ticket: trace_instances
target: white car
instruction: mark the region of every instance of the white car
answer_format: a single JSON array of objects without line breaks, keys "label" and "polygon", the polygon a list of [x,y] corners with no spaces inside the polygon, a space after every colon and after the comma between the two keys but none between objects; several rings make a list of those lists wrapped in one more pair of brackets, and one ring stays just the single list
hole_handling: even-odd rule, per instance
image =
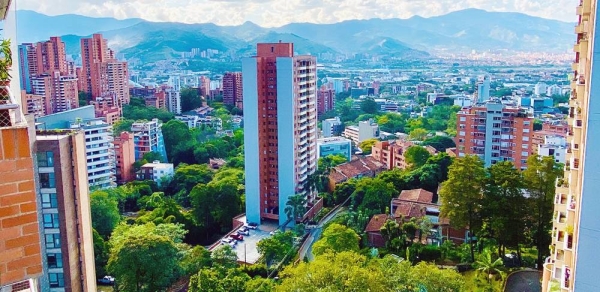
[{"label": "white car", "polygon": [[246,224],[247,225],[242,226],[248,229],[250,229],[254,230],[258,227],[256,226],[254,226]]},{"label": "white car", "polygon": [[233,241],[235,245],[235,240],[234,240],[231,238],[223,238],[222,240],[221,238],[221,243],[224,244],[231,244]]},{"label": "white car", "polygon": [[245,236],[249,236],[249,231],[245,229],[241,229],[237,231],[237,234],[243,235]]}]

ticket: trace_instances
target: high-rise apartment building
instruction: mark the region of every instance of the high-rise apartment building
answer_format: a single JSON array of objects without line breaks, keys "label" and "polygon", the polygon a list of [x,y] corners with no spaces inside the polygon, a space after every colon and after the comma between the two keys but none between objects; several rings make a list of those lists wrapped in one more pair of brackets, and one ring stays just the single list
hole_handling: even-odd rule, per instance
[{"label": "high-rise apartment building", "polygon": [[530,155],[533,129],[533,114],[524,108],[503,105],[500,101],[491,100],[487,102],[463,109],[457,113],[457,135],[455,139],[459,158],[468,155],[477,155],[489,166],[501,161],[512,161],[517,169],[526,169],[526,161]]},{"label": "high-rise apartment building", "polygon": [[78,106],[78,95],[77,80],[75,76],[64,75],[57,71],[50,74],[46,73],[35,75],[31,77],[32,90],[32,94],[42,96],[44,108],[44,114],[47,115],[61,112],[77,108]]},{"label": "high-rise apartment building", "polygon": [[[317,149],[316,70],[316,58],[312,56],[294,56],[293,43],[262,43],[257,45],[257,56],[250,58],[246,58],[242,60],[243,78],[245,135],[244,134],[246,186],[246,215],[249,222],[260,223],[263,218],[277,220],[283,225],[288,219],[284,210],[289,197],[298,194],[306,197],[309,209],[316,201],[316,196],[306,186],[308,176],[317,169]],[[303,218],[306,214],[296,214],[298,218]]]},{"label": "high-rise apartment building", "polygon": [[45,115],[45,111],[44,96],[40,95],[26,93],[26,91],[22,89],[21,96],[21,103],[23,110],[23,114],[30,114],[37,118]]},{"label": "high-rise apartment building", "polygon": [[112,126],[104,121],[102,118],[95,118],[94,106],[86,106],[73,110],[67,111],[38,118],[38,129],[51,130],[65,129],[76,130],[82,130],[84,133],[85,150],[88,182],[89,187],[105,188],[116,186],[115,167],[115,157],[112,133]]},{"label": "high-rise apartment building", "polygon": [[96,282],[90,205],[88,189],[88,179],[85,166],[86,154],[86,147],[83,132],[79,131],[66,132],[62,130],[38,132],[35,148],[37,160],[36,168],[39,182],[38,200],[41,204],[42,218],[40,222],[42,229],[42,241],[44,260],[44,276],[42,282],[42,291],[96,291]]},{"label": "high-rise apartment building", "polygon": [[478,82],[477,87],[477,98],[476,103],[481,103],[485,102],[490,99],[490,80],[488,76],[484,76],[482,80]]},{"label": "high-rise apartment building", "polygon": [[135,155],[135,161],[141,160],[146,153],[155,152],[159,154],[167,161],[166,151],[162,133],[162,123],[157,119],[153,119],[152,121],[142,122],[137,122],[132,124],[131,131],[134,135]]},{"label": "high-rise apartment building", "polygon": [[597,269],[600,258],[598,251],[598,238],[600,238],[600,221],[598,217],[600,210],[599,182],[597,178],[600,171],[599,155],[595,150],[600,148],[600,136],[596,133],[599,127],[598,120],[595,116],[600,110],[600,105],[595,99],[600,93],[600,84],[596,82],[600,73],[598,62],[600,55],[594,45],[600,40],[600,36],[596,35],[598,24],[598,12],[600,8],[595,0],[582,0],[576,10],[579,19],[575,29],[576,35],[574,72],[574,78],[571,85],[570,107],[567,140],[569,147],[566,155],[564,177],[557,181],[554,209],[552,236],[550,249],[551,255],[546,260],[543,271],[543,291],[600,291],[600,283]]},{"label": "high-rise apartment building", "polygon": [[18,51],[21,87],[27,93],[43,97],[43,114],[46,115],[73,109],[78,107],[78,86],[77,78],[69,71],[69,67],[66,58],[65,45],[59,37],[51,37],[49,41],[41,42],[34,44],[23,44],[19,46]]},{"label": "high-rise apartment building", "polygon": [[321,115],[334,109],[335,105],[335,91],[332,89],[325,86],[322,86],[319,90],[317,94],[317,105],[318,115]]},{"label": "high-rise apartment building", "polygon": [[[104,115],[113,113],[116,111],[109,108],[116,108],[120,110],[123,104],[128,104],[130,100],[129,89],[129,76],[127,62],[119,61],[115,59],[113,51],[108,48],[106,39],[99,34],[95,34],[90,38],[81,39],[82,62],[82,66],[81,70],[77,70],[80,81],[81,90],[87,93],[95,103],[97,107],[96,111],[100,116],[105,117]],[[97,108],[102,106],[102,109]]]},{"label": "high-rise apartment building", "polygon": [[169,79],[169,86],[165,88],[165,92],[167,108],[170,112],[176,115],[180,115],[182,111],[181,108],[181,94],[180,96],[181,88],[181,81],[179,76],[171,76]]},{"label": "high-rise apartment building", "polygon": [[135,180],[135,175],[133,171],[133,163],[135,162],[135,158],[134,135],[128,132],[123,132],[114,138],[114,147],[116,159],[116,179],[118,184],[123,184]]},{"label": "high-rise apartment building", "polygon": [[231,105],[241,109],[243,108],[243,95],[242,76],[242,72],[226,72],[223,77],[223,103],[227,105]]}]

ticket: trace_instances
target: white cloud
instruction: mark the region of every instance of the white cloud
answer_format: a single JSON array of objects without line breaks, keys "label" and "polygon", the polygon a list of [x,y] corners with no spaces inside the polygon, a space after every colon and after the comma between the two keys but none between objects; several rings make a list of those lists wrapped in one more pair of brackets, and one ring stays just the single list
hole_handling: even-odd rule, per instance
[{"label": "white cloud", "polygon": [[293,22],[332,23],[350,19],[387,18],[406,18],[416,15],[427,17],[439,15],[466,8],[477,8],[493,11],[503,11],[520,12],[541,17],[575,22],[575,10],[578,0],[107,0],[19,0],[17,8],[34,10],[43,13],[53,15],[72,13],[98,17],[132,18],[136,17],[154,21],[166,21],[192,23],[211,22],[222,25],[237,25],[249,20],[263,26],[278,26]]}]

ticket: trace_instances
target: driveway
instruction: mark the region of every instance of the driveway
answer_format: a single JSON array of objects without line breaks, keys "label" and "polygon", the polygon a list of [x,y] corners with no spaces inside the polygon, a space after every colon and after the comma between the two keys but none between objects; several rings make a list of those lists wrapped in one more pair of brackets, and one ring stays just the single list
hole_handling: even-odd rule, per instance
[{"label": "driveway", "polygon": [[507,280],[504,292],[541,292],[542,290],[540,281],[541,277],[541,272],[534,270],[525,270],[511,273]]}]

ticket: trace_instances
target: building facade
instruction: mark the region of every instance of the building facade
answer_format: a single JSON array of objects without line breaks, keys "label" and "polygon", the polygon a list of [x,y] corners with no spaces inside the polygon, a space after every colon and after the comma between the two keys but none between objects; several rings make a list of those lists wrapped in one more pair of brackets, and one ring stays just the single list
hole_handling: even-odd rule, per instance
[{"label": "building facade", "polygon": [[317,106],[318,114],[321,115],[334,109],[335,107],[335,91],[332,89],[325,87],[327,86],[322,86],[319,90],[317,94]]},{"label": "building facade", "polygon": [[526,169],[526,160],[530,156],[533,127],[533,117],[531,113],[523,108],[507,106],[497,101],[491,100],[487,102],[463,109],[457,113],[457,132],[456,143],[459,158],[468,155],[477,155],[489,166],[500,161],[512,161],[517,169]]},{"label": "building facade", "polygon": [[340,155],[345,157],[347,161],[351,161],[352,149],[352,142],[348,139],[341,137],[331,137],[329,138],[321,138],[317,140],[317,153],[319,158],[324,157],[331,155]]},{"label": "building facade", "polygon": [[179,76],[171,76],[169,79],[169,86],[164,89],[166,104],[168,111],[176,115],[180,115],[182,113],[181,102],[181,97],[180,93],[181,89],[181,84]]},{"label": "building facade", "polygon": [[600,238],[600,223],[598,216],[600,209],[600,197],[596,194],[600,186],[596,176],[600,169],[600,163],[596,149],[600,149],[600,138],[597,134],[597,130],[600,125],[595,115],[600,111],[600,105],[595,99],[600,93],[600,86],[598,82],[599,54],[596,48],[600,38],[596,33],[598,29],[598,13],[600,8],[595,0],[582,0],[576,10],[578,21],[575,30],[577,36],[574,48],[575,54],[575,62],[572,67],[574,71],[574,78],[571,83],[570,108],[567,139],[569,150],[566,157],[564,177],[557,181],[552,232],[551,255],[547,258],[543,268],[543,291],[600,291],[597,268],[600,257],[598,250],[598,238]]},{"label": "building facade", "polygon": [[167,156],[162,133],[162,123],[157,119],[153,119],[152,121],[144,122],[137,122],[132,124],[131,132],[134,136],[134,145],[135,159],[136,161],[141,160],[146,153],[155,152],[159,154],[167,161]]},{"label": "building facade", "polygon": [[375,139],[379,138],[380,134],[379,127],[371,118],[367,121],[361,121],[358,126],[348,126],[345,128],[343,136],[351,140],[356,144],[358,144],[363,141],[370,139]]},{"label": "building facade", "polygon": [[47,284],[47,291],[55,292],[68,291],[96,291],[96,285],[91,216],[87,172],[85,167],[86,153],[85,137],[82,131],[73,131],[69,133],[62,131],[45,131],[38,133],[35,149],[37,160],[37,169],[39,180],[38,199],[41,203],[42,215],[42,237],[43,253],[45,257],[43,286]]},{"label": "building facade", "polygon": [[116,180],[118,184],[123,184],[134,180],[135,176],[133,170],[133,166],[135,159],[134,134],[127,132],[123,132],[115,137],[113,144],[114,144],[116,168]]},{"label": "building facade", "polygon": [[241,109],[243,108],[243,93],[242,76],[242,72],[226,72],[223,77],[223,103],[227,105],[231,105]]},{"label": "building facade", "polygon": [[[401,169],[405,169],[409,166],[404,156],[407,149],[411,147],[421,147],[409,141],[398,140],[394,141],[387,141],[377,142],[372,148],[371,156],[376,160],[380,162],[384,163],[389,170],[396,168]],[[437,153],[436,149],[430,146],[423,147],[432,155],[434,155]]]},{"label": "building facade", "polygon": [[327,119],[322,121],[322,135],[325,139],[326,138],[334,136],[341,134],[342,126],[343,124],[339,118],[340,117],[334,117],[336,118]]},{"label": "building facade", "polygon": [[143,165],[137,173],[137,180],[151,180],[155,182],[159,185],[163,179],[174,176],[174,165],[171,163],[161,163],[158,161],[153,161],[152,163],[148,163]]},{"label": "building facade", "polygon": [[[308,210],[316,203],[316,195],[306,188],[307,177],[317,169],[317,157],[316,58],[311,56],[294,56],[293,43],[262,43],[257,45],[257,56],[242,60],[244,103],[244,121],[245,133],[244,137],[246,185],[246,215],[249,222],[260,223],[262,219],[278,220],[281,226],[289,221],[284,210],[289,197],[298,194],[306,197]],[[296,219],[305,218],[304,214],[297,214]]]}]

